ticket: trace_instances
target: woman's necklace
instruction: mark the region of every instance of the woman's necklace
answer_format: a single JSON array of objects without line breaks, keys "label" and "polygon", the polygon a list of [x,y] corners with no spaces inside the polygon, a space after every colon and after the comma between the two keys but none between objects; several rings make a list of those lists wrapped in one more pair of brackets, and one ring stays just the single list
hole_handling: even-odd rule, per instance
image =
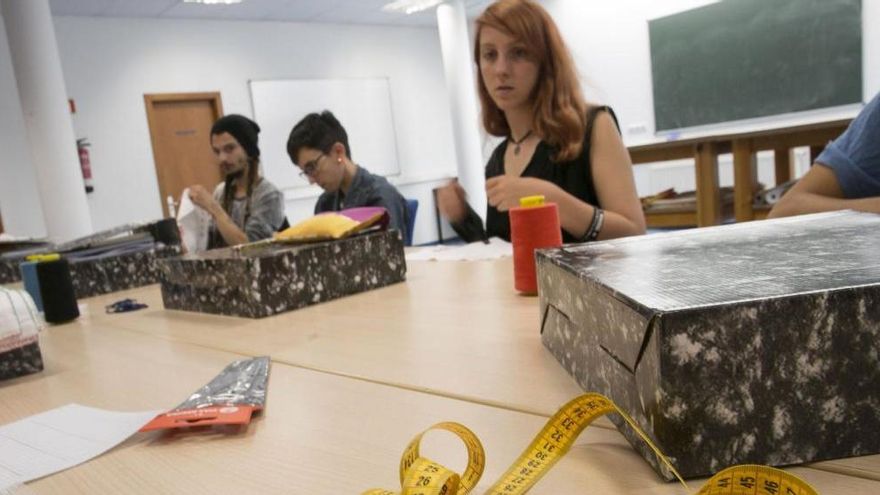
[{"label": "woman's necklace", "polygon": [[510,141],[515,145],[513,149],[514,155],[518,156],[521,150],[521,144],[532,134],[532,130],[530,130],[518,140],[515,140],[511,134]]}]

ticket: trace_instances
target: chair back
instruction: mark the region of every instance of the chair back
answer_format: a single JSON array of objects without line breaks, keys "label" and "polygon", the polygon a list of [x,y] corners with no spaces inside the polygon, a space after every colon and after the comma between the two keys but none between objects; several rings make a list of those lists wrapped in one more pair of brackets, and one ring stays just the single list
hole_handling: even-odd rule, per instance
[{"label": "chair back", "polygon": [[419,203],[417,199],[405,199],[407,212],[406,227],[406,233],[405,246],[412,246],[415,221]]}]

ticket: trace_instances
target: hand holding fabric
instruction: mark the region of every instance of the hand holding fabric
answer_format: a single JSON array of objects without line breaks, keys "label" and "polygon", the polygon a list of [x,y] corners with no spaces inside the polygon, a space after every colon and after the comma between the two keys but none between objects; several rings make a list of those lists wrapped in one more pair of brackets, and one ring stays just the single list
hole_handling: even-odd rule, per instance
[{"label": "hand holding fabric", "polygon": [[213,215],[214,215],[219,205],[214,199],[213,197],[202,185],[197,184],[191,186],[189,189],[189,197],[195,205],[200,207]]}]

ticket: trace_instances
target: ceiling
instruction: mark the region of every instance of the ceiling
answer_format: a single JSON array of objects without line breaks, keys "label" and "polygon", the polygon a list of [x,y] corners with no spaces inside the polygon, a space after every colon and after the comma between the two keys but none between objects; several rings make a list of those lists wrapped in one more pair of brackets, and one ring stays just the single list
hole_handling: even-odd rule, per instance
[{"label": "ceiling", "polygon": [[[226,5],[210,5],[186,3],[181,0],[50,0],[51,10],[54,16],[120,17],[175,19],[206,19],[264,21],[335,23],[350,24],[371,24],[409,26],[436,26],[436,13],[434,8],[409,15],[382,11],[381,7],[391,0],[243,0],[240,4]],[[469,17],[476,17],[492,0],[463,0]]]}]

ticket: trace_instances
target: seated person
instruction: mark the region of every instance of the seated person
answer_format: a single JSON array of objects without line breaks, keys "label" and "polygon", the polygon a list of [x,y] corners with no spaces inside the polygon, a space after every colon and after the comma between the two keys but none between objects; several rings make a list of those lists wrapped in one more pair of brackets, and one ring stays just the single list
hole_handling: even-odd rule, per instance
[{"label": "seated person", "polygon": [[865,107],[843,134],[827,146],[807,173],[789,190],[771,210],[768,217],[780,217],[845,209],[850,209],[880,214],[880,94],[877,94]]},{"label": "seated person", "polygon": [[306,116],[292,128],[287,145],[287,150],[291,160],[301,171],[300,175],[308,180],[310,184],[317,183],[325,192],[319,197],[314,210],[316,214],[356,207],[373,206],[385,207],[390,216],[390,227],[399,230],[406,243],[406,206],[404,198],[384,177],[372,174],[368,170],[352,161],[350,148],[346,131],[331,112],[326,110],[321,113],[312,113]]},{"label": "seated person", "polygon": [[645,233],[645,218],[636,191],[630,157],[622,141],[613,112],[608,107],[588,105],[582,96],[575,66],[552,18],[539,4],[531,0],[500,0],[490,5],[477,19],[474,51],[483,124],[489,134],[506,138],[489,158],[485,171],[488,204],[485,231],[478,215],[466,204],[462,188],[455,181],[437,191],[438,207],[464,241],[471,242],[494,235],[510,241],[509,209],[519,205],[519,198],[540,194],[558,206],[563,242],[574,242],[621,237]]},{"label": "seated person", "polygon": [[283,194],[271,183],[260,176],[258,139],[259,127],[255,122],[241,115],[227,115],[217,120],[211,128],[211,145],[225,180],[216,187],[212,196],[200,185],[190,185],[189,193],[193,203],[205,209],[212,217],[207,249],[236,245],[268,238],[285,225]]}]

